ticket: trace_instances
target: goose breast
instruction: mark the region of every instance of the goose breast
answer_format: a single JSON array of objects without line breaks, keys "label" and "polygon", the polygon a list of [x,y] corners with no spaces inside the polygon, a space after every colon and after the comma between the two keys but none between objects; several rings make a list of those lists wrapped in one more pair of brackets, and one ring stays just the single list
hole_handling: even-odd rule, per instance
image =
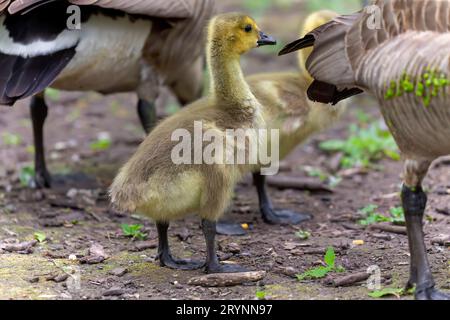
[{"label": "goose breast", "polygon": [[[376,49],[366,55],[360,66],[356,75],[358,83],[365,87],[370,88],[381,103],[381,110],[402,152],[407,156],[434,158],[445,155],[450,154],[450,92],[450,34],[446,33],[424,32],[407,32],[382,44]],[[442,85],[434,85],[436,80]],[[431,81],[427,86],[427,80]],[[422,84],[424,90],[420,90]]]},{"label": "goose breast", "polygon": [[112,17],[105,15],[93,15],[82,25],[80,30],[72,31],[78,33],[79,40],[75,56],[55,81],[53,87],[64,90],[91,90],[105,93],[129,91],[134,90],[140,82],[140,76],[142,51],[151,31],[152,22],[148,19],[131,19],[126,15],[119,17]]}]

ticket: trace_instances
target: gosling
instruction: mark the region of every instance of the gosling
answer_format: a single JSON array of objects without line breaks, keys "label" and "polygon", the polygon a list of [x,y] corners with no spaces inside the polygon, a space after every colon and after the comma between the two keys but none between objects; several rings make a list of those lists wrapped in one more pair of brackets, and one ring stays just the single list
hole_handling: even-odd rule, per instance
[{"label": "gosling", "polygon": [[[280,136],[279,144],[280,150],[280,160],[288,155],[299,145],[305,142],[315,134],[330,127],[337,122],[346,109],[346,102],[342,102],[337,106],[331,108],[327,105],[310,101],[305,93],[313,81],[305,66],[305,62],[312,50],[305,50],[298,53],[298,62],[299,72],[287,72],[255,74],[246,78],[251,90],[262,105],[262,114],[268,128],[279,130]],[[258,167],[253,174],[253,179],[258,195],[260,212],[263,220],[269,224],[294,225],[310,219],[311,215],[307,213],[298,213],[287,210],[275,210],[266,189],[266,176],[261,174]],[[336,17],[336,12],[323,10],[310,14],[302,25],[301,36]],[[219,221],[218,226],[218,233],[228,235],[242,235],[247,232],[239,225],[231,222]]]},{"label": "gosling", "polygon": [[[156,222],[159,239],[158,257],[161,265],[174,269],[191,270],[201,268],[203,263],[175,259],[170,252],[167,233],[170,221],[194,214],[200,215],[207,248],[206,273],[225,273],[240,272],[246,269],[236,265],[223,265],[219,263],[215,246],[216,223],[230,203],[235,186],[244,174],[253,170],[250,165],[206,164],[174,164],[171,155],[177,143],[170,138],[174,132],[181,129],[193,136],[196,121],[202,122],[204,126],[226,139],[226,129],[256,129],[265,127],[264,121],[260,115],[262,107],[259,101],[253,94],[244,78],[240,65],[240,56],[258,46],[277,44],[273,38],[261,32],[255,21],[247,15],[236,13],[228,13],[213,18],[208,27],[207,59],[211,76],[211,85],[212,91],[209,96],[190,105],[178,113],[159,124],[141,145],[136,153],[127,164],[123,167],[111,186],[110,192],[112,203],[121,210],[140,213],[151,218]],[[235,147],[247,148],[247,144]]]}]

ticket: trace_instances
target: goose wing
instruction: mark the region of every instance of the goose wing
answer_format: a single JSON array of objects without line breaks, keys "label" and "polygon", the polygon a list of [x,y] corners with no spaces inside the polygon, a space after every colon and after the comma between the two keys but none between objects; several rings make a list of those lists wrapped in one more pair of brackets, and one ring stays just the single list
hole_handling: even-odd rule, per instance
[{"label": "goose wing", "polygon": [[[189,18],[193,17],[195,10],[195,0],[117,0],[113,1],[109,0],[67,0],[76,5],[90,5],[119,10],[131,14],[147,15],[147,16],[163,18]],[[61,0],[0,0],[0,13],[6,9],[10,14],[14,14],[25,11],[49,2],[59,1]]]},{"label": "goose wing", "polygon": [[373,77],[371,73],[365,71],[373,65],[368,58],[378,51],[395,42],[405,43],[397,39],[401,37],[409,37],[412,42],[416,35],[426,32],[437,33],[448,33],[450,26],[450,5],[448,0],[375,0],[372,6],[352,15],[339,17],[309,33],[305,37],[286,46],[279,54],[286,54],[312,45],[314,49],[306,64],[308,70],[316,81],[311,86],[308,92],[310,99],[326,103],[333,103],[363,91],[358,88],[367,88],[368,77]]}]

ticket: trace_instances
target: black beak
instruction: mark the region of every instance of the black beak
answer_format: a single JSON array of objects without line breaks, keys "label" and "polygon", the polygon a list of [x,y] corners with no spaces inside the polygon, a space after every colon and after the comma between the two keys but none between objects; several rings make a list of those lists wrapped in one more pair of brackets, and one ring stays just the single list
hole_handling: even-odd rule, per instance
[{"label": "black beak", "polygon": [[258,43],[257,41],[258,47],[268,45],[276,45],[277,43],[277,41],[272,37],[268,35],[263,32],[259,32],[260,40],[259,38]]}]

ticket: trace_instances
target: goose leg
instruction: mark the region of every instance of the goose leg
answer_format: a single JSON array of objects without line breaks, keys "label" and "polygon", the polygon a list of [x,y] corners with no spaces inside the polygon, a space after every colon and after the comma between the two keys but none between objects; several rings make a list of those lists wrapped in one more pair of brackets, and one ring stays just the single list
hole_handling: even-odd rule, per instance
[{"label": "goose leg", "polygon": [[169,223],[162,223],[158,222],[157,225],[157,229],[159,238],[158,257],[161,266],[179,270],[192,270],[201,269],[205,264],[201,262],[186,260],[177,259],[172,256],[170,251],[168,239],[168,232]]},{"label": "goose leg", "polygon": [[233,273],[244,272],[248,271],[248,270],[238,265],[226,265],[220,264],[217,256],[215,239],[216,233],[216,222],[207,220],[202,220],[202,227],[205,238],[207,250],[206,271],[208,274],[213,273]]},{"label": "goose leg", "polygon": [[43,132],[44,124],[48,114],[48,108],[45,101],[43,94],[40,94],[33,97],[31,101],[30,108],[33,131],[34,142],[35,146],[35,174],[34,185],[31,187],[42,188],[51,188],[51,176],[48,171],[46,165],[45,157],[44,140]]},{"label": "goose leg", "polygon": [[[431,271],[427,255],[426,245],[424,241],[423,220],[427,202],[427,197],[421,186],[423,178],[428,170],[429,164],[407,161],[405,168],[405,182],[402,192],[402,204],[404,209],[406,224],[408,232],[408,239],[410,251],[410,279],[408,283],[408,287],[416,286],[416,290],[415,295],[417,300],[449,300],[450,296],[440,292],[435,289],[435,283]],[[410,184],[417,187],[409,187]]]},{"label": "goose leg", "polygon": [[276,211],[274,209],[270,199],[267,193],[266,184],[265,179],[267,178],[259,172],[253,174],[253,179],[257,190],[259,201],[261,214],[264,221],[269,224],[282,224],[287,225],[291,224],[295,225],[311,219],[311,215],[304,213],[296,213],[288,210]]},{"label": "goose leg", "polygon": [[156,108],[154,102],[150,102],[143,99],[139,99],[137,109],[139,118],[144,129],[147,134],[153,129],[156,124],[157,120]]}]

